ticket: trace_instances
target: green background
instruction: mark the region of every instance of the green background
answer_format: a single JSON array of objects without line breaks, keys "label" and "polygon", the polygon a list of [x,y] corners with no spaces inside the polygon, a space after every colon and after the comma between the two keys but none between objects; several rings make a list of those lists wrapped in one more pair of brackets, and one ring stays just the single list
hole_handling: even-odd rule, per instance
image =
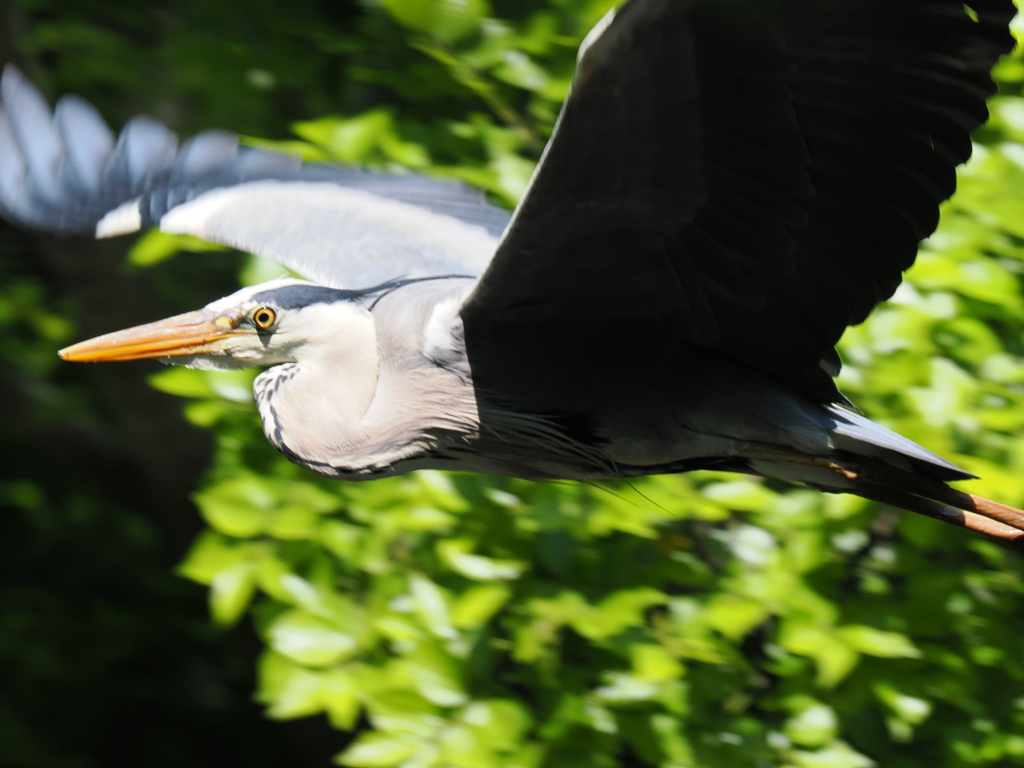
[{"label": "green background", "polygon": [[[73,366],[59,363],[54,351],[72,340],[188,310],[280,270],[250,257],[159,234],[106,243],[50,239],[0,225],[0,673],[0,764],[15,766],[298,766],[516,768],[587,766],[885,768],[1024,764],[1024,573],[1019,556],[977,535],[861,500],[711,472],[596,485],[548,484],[433,472],[357,485],[323,481],[285,462],[263,440],[248,387],[254,373],[212,374],[149,365]],[[345,2],[0,0],[0,59],[16,61],[51,98],[72,90],[95,102],[114,126],[145,110],[185,136],[212,125],[327,161],[412,169],[469,180],[509,206],[521,195],[569,85],[577,44],[611,3],[603,0],[397,0]],[[1024,97],[1024,60],[1015,56],[996,69],[1002,90],[957,193],[895,298],[843,338],[842,388],[867,414],[983,477],[962,487],[1018,507],[1024,500]]]}]

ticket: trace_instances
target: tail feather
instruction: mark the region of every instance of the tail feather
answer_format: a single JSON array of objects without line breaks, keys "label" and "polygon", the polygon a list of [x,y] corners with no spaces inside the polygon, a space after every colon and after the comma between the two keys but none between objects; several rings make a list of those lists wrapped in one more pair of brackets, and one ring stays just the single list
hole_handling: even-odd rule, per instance
[{"label": "tail feather", "polygon": [[974,475],[960,468],[905,437],[859,414],[837,405],[831,405],[826,408],[834,423],[830,427],[836,449],[849,451],[860,456],[875,456],[888,459],[890,464],[902,457],[903,462],[943,481],[973,479]]},{"label": "tail feather", "polygon": [[859,414],[837,405],[827,407],[832,422],[830,428],[835,454],[827,466],[846,482],[829,488],[827,480],[815,484],[825,490],[843,490],[1008,541],[1024,543],[1024,511],[949,487],[946,482],[974,478],[971,474],[902,436]]}]

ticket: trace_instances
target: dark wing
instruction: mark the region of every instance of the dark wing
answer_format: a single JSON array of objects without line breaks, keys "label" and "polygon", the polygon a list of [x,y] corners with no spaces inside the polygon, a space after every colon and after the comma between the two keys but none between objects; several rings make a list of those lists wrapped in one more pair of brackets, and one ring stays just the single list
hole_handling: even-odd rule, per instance
[{"label": "dark wing", "polygon": [[191,234],[267,256],[307,277],[335,287],[363,288],[399,277],[417,277],[444,274],[479,274],[486,266],[510,215],[460,183],[417,176],[394,176],[322,166],[303,166],[296,157],[240,146],[236,135],[220,131],[204,132],[179,147],[176,136],[160,123],[145,117],[133,118],[116,138],[93,107],[75,95],[62,97],[52,115],[40,93],[12,66],[5,67],[0,88],[0,214],[12,222],[49,232],[111,236],[158,224],[167,231]]},{"label": "dark wing", "polygon": [[876,303],[891,296],[916,254],[918,243],[937,227],[939,206],[955,189],[955,167],[971,154],[970,132],[987,119],[985,100],[994,90],[989,70],[1014,44],[1007,27],[1016,10],[1009,0],[742,0],[631,0],[607,28],[595,30],[582,49],[574,86],[543,160],[495,256],[462,313],[476,336],[524,323],[646,318],[658,322],[647,327],[681,343],[711,348],[827,400],[839,397],[828,375],[839,371],[833,346],[848,325],[861,322]]}]

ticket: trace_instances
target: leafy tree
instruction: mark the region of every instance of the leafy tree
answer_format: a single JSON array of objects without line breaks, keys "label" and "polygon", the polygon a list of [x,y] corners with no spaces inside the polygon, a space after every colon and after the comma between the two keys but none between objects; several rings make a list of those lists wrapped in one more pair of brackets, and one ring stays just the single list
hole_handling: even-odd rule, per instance
[{"label": "leafy tree", "polygon": [[[323,717],[335,729],[337,762],[355,768],[594,766],[784,766],[820,767],[1024,765],[1024,575],[1018,555],[975,535],[858,499],[709,471],[588,487],[429,472],[357,485],[321,480],[288,463],[264,442],[251,400],[251,372],[226,374],[170,369],[149,377],[156,390],[185,398],[184,417],[213,436],[213,454],[195,501],[207,525],[180,566],[181,575],[208,586],[211,614],[222,626],[252,622],[262,643],[257,696],[272,719]],[[111,3],[96,21],[92,4],[32,0],[21,46],[55,82],[93,97],[130,94],[192,128],[216,122],[318,160],[404,168],[467,179],[510,205],[520,196],[568,88],[578,41],[611,4],[602,0],[486,4],[485,0],[389,0],[358,6],[169,3],[146,8]],[[1024,59],[1014,56],[999,66],[1000,95],[955,197],[896,297],[843,339],[843,389],[871,416],[984,477],[969,489],[1012,505],[1024,503],[1024,346],[1024,148]],[[70,334],[60,304],[29,278],[4,282],[0,319],[10,330],[0,351],[31,382],[57,381],[73,394],[32,399],[66,418],[83,411],[72,382],[52,364],[52,349]],[[152,232],[137,240],[128,259],[175,310],[198,304],[185,274],[193,268],[221,287],[238,264],[243,282],[263,280],[274,267],[233,254],[169,257],[198,243]],[[4,484],[8,502],[33,521],[59,507],[41,497],[37,478]]]}]

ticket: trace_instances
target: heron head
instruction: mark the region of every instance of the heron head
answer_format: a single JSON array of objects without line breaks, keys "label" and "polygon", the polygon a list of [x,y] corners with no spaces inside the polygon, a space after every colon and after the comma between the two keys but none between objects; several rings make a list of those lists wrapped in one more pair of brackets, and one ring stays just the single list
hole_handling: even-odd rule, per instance
[{"label": "heron head", "polygon": [[242,289],[199,310],[87,340],[61,350],[59,354],[63,360],[83,362],[125,361],[150,358],[194,368],[229,369],[297,362],[305,356],[315,355],[336,346],[339,339],[366,335],[347,333],[374,324],[368,312],[358,303],[361,293],[330,288],[292,279],[281,279]]}]

